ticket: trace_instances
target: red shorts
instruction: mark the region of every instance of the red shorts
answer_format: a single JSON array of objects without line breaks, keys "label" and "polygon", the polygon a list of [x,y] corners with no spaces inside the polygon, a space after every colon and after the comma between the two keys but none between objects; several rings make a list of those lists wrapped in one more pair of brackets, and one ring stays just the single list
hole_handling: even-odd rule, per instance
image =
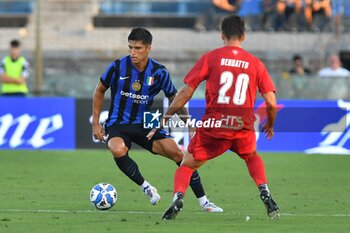
[{"label": "red shorts", "polygon": [[255,132],[243,132],[238,135],[236,139],[231,139],[215,138],[211,136],[209,131],[205,130],[197,130],[195,135],[191,139],[190,143],[188,147],[188,152],[192,154],[195,160],[209,160],[218,156],[224,153],[225,151],[230,150],[240,155],[245,154],[250,154],[256,150],[256,137]]}]

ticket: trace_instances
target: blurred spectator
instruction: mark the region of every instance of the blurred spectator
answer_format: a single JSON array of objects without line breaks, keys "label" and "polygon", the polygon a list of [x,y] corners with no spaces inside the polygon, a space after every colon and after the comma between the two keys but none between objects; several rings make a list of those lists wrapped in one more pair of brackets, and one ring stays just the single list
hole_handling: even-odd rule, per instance
[{"label": "blurred spectator", "polygon": [[289,73],[292,75],[296,75],[301,76],[308,75],[312,73],[310,69],[309,68],[304,66],[303,62],[303,58],[299,55],[298,54],[293,57],[293,67],[290,69]]},{"label": "blurred spectator", "polygon": [[276,13],[274,23],[274,29],[278,31],[287,30],[288,30],[288,27],[286,25],[290,15],[291,10],[293,6],[294,0],[278,0],[276,3]]},{"label": "blurred spectator", "polygon": [[239,9],[237,13],[240,17],[244,19],[246,27],[247,30],[251,30],[255,31],[260,29],[262,28],[263,6],[263,0],[239,0]]},{"label": "blurred spectator", "polygon": [[207,10],[206,12],[202,12],[202,14],[198,17],[194,27],[197,31],[214,30],[220,30],[220,27],[222,18],[227,16],[227,14],[236,12],[237,8],[237,3],[242,0],[211,0],[212,4],[212,7]]},{"label": "blurred spectator", "polygon": [[262,15],[263,13],[262,20],[262,29],[265,30],[270,31],[274,31],[274,22],[275,10],[276,0],[263,0],[262,5]]},{"label": "blurred spectator", "polygon": [[233,12],[237,10],[237,7],[235,6],[236,0],[212,0],[213,5],[219,8],[228,12]]},{"label": "blurred spectator", "polygon": [[332,11],[331,4],[330,0],[312,0],[312,19],[314,27],[316,27],[317,30],[324,30],[327,25],[330,21],[332,15]]},{"label": "blurred spectator", "polygon": [[307,5],[307,0],[295,0],[294,6],[294,10],[296,26],[299,31],[308,29],[308,21],[306,11],[308,10],[306,10],[308,6]]},{"label": "blurred spectator", "polygon": [[23,96],[27,94],[28,90],[26,82],[29,75],[29,64],[25,58],[21,55],[20,46],[20,42],[17,40],[12,40],[10,43],[10,55],[6,56],[1,62],[0,67],[0,76],[2,84],[2,95],[17,96]]},{"label": "blurred spectator", "polygon": [[313,11],[312,0],[304,0],[305,4],[304,8],[304,12],[306,23],[307,28],[310,30],[313,28],[313,22],[312,13]]},{"label": "blurred spectator", "polygon": [[332,0],[332,15],[335,28],[335,31],[338,33],[345,31],[347,28],[345,27],[349,26],[350,12],[350,1],[342,0]]},{"label": "blurred spectator", "polygon": [[341,62],[339,56],[335,54],[331,54],[328,59],[329,67],[326,67],[322,69],[318,72],[318,76],[323,77],[350,77],[350,71],[346,69],[341,66]]},{"label": "blurred spectator", "polygon": [[[274,26],[275,30],[282,31],[280,30],[287,31],[303,31],[307,29],[307,16],[306,11],[307,5],[305,0],[278,0],[276,3],[276,13],[274,22]],[[309,20],[311,25],[312,18]],[[310,14],[311,16],[311,12],[309,9]]]}]

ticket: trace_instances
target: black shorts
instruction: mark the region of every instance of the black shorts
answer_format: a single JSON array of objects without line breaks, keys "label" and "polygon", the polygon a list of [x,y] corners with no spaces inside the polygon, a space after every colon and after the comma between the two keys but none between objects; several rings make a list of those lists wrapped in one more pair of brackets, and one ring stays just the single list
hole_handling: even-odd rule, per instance
[{"label": "black shorts", "polygon": [[143,128],[143,124],[122,124],[116,125],[114,124],[110,126],[105,128],[106,133],[108,136],[107,143],[111,138],[115,137],[119,137],[123,139],[126,146],[130,149],[132,144],[132,142],[137,144],[147,150],[154,154],[155,154],[152,150],[153,141],[167,138],[171,138],[171,137],[168,132],[167,132],[163,129],[157,131],[151,140],[146,139],[147,134],[152,130],[150,129],[145,129]]}]

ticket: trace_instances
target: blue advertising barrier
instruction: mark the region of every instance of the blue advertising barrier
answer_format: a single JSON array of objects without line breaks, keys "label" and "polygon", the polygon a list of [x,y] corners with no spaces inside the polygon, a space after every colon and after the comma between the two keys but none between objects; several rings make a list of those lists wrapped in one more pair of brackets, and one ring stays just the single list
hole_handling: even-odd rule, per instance
[{"label": "blue advertising barrier", "polygon": [[[350,102],[341,100],[335,101],[299,100],[279,100],[277,118],[275,124],[275,135],[272,140],[268,141],[263,134],[259,132],[261,125],[266,121],[266,114],[265,107],[262,101],[257,101],[254,111],[256,118],[255,128],[257,137],[257,149],[260,151],[270,151],[299,152],[310,153],[333,154],[350,154]],[[188,105],[192,118],[201,119],[205,109],[205,100],[191,100]]]},{"label": "blue advertising barrier", "polygon": [[[350,154],[350,102],[346,102],[342,100],[334,101],[308,101],[284,100],[278,102],[279,109],[277,114],[277,118],[275,124],[275,135],[273,139],[269,141],[261,133],[257,133],[257,146],[259,151],[279,151],[298,152],[324,154]],[[261,103],[258,103],[255,109],[255,113],[259,121],[259,126],[266,119],[265,110],[261,111]]]},{"label": "blue advertising barrier", "polygon": [[44,97],[42,98],[19,97],[0,97],[0,149],[75,149],[75,98]]}]

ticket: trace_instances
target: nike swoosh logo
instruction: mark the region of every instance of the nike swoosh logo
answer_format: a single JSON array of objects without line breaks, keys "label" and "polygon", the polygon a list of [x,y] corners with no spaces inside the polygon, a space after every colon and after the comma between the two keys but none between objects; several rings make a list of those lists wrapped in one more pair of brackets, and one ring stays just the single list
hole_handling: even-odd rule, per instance
[{"label": "nike swoosh logo", "polygon": [[125,76],[127,77],[120,77],[120,80],[124,80],[130,78],[130,76]]}]

